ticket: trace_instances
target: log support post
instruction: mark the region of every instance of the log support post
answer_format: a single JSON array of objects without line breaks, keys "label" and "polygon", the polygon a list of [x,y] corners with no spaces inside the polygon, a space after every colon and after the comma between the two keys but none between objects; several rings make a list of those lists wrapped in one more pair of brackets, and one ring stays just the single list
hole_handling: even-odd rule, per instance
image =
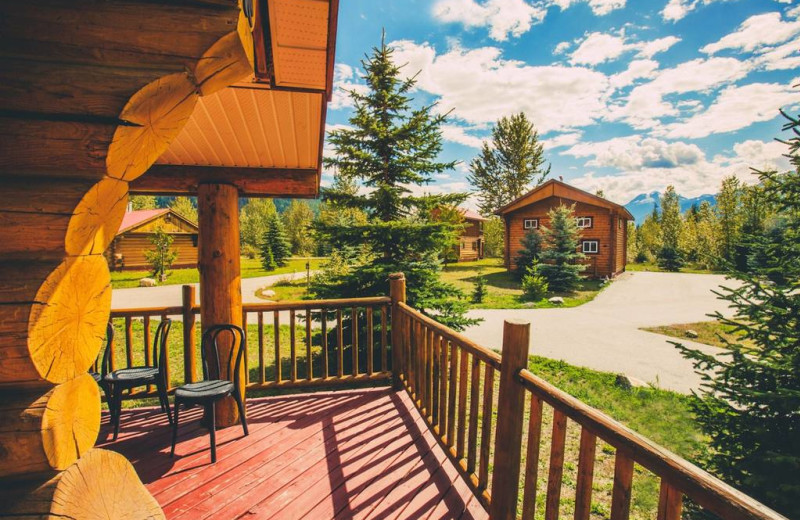
[{"label": "log support post", "polygon": [[518,381],[519,370],[527,367],[527,362],[530,333],[530,323],[516,320],[505,320],[504,328],[495,445],[494,465],[492,485],[492,498],[490,508],[490,517],[494,520],[512,520],[516,518],[521,458],[521,446],[524,412],[525,389]]},{"label": "log support post", "polygon": [[390,297],[392,301],[391,332],[392,346],[391,350],[392,354],[392,377],[393,387],[396,391],[402,388],[401,375],[402,370],[401,349],[402,333],[400,316],[398,306],[398,302],[406,303],[406,280],[403,273],[394,273],[389,276],[390,290]]},{"label": "log support post", "polygon": [[[201,324],[204,331],[212,325],[225,324],[242,325],[242,308],[238,203],[238,191],[235,186],[226,184],[199,184],[198,189],[198,212],[199,222],[198,265],[200,273]],[[225,427],[236,424],[239,420],[237,408],[232,397],[217,402],[215,413],[217,427]],[[233,381],[234,377],[227,366],[223,366],[221,377]],[[239,375],[240,391],[244,397],[244,363]],[[228,352],[220,352],[222,360],[228,359]],[[243,348],[242,344],[235,348]]]},{"label": "log support post", "polygon": [[184,379],[185,383],[196,382],[196,346],[195,325],[196,319],[193,309],[196,304],[196,288],[192,285],[185,285],[182,287],[183,329],[184,340],[183,344],[184,352]]}]

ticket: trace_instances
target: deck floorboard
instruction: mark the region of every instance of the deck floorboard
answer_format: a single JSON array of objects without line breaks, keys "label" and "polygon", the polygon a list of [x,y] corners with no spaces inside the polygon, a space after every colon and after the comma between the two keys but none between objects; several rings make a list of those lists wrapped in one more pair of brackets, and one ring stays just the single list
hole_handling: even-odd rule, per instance
[{"label": "deck floorboard", "polygon": [[132,462],[140,477],[171,519],[231,519],[238,518],[305,519],[380,519],[457,518],[484,519],[489,517],[453,467],[405,393],[379,388],[248,399],[248,421],[251,435],[244,437],[240,425],[217,431],[217,463],[211,465],[208,433],[200,424],[201,410],[182,410],[176,457],[170,458],[171,429],[163,412],[153,409],[124,410],[118,441],[112,442],[106,415],[98,445],[122,453]]}]

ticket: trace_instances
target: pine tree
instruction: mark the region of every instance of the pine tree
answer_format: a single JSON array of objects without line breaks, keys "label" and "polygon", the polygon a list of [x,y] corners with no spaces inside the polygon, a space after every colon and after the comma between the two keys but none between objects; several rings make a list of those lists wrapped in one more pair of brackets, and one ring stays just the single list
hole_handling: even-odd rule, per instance
[{"label": "pine tree", "polygon": [[585,265],[579,262],[585,259],[585,255],[578,251],[580,236],[580,232],[576,222],[573,207],[561,205],[549,211],[550,227],[542,229],[544,246],[540,255],[541,263],[538,267],[538,272],[547,280],[550,291],[559,292],[573,291],[581,281],[581,272],[585,269]]},{"label": "pine tree", "polygon": [[291,253],[297,256],[308,256],[313,252],[314,246],[313,234],[310,229],[314,219],[314,214],[312,210],[305,201],[295,199],[291,203],[283,215],[285,221],[288,238],[291,245]]},{"label": "pine tree", "polygon": [[455,163],[437,161],[442,148],[441,126],[446,116],[433,114],[433,106],[412,107],[410,94],[415,84],[414,78],[402,79],[400,70],[392,61],[392,50],[383,41],[362,63],[367,92],[350,91],[355,111],[349,121],[351,128],[330,131],[328,140],[334,150],[334,156],[325,160],[326,166],[336,168],[343,179],[357,181],[365,188],[364,193],[338,193],[330,200],[340,207],[359,209],[369,215],[369,220],[361,226],[317,223],[316,230],[338,250],[361,251],[352,267],[324,277],[325,283],[312,283],[311,291],[315,296],[323,298],[385,295],[388,290],[388,277],[393,271],[406,274],[408,303],[451,327],[460,328],[474,322],[464,317],[467,307],[464,294],[455,287],[440,280],[441,253],[456,231],[452,225],[424,217],[427,210],[438,205],[456,205],[466,199],[464,194],[412,196],[409,186],[421,186],[430,182],[434,175],[453,168]]},{"label": "pine tree", "polygon": [[658,255],[658,263],[661,268],[670,271],[679,271],[683,264],[683,256],[679,246],[679,239],[682,225],[679,198],[673,186],[669,185],[666,189],[661,198],[661,204],[660,225],[661,229],[662,245]]},{"label": "pine tree", "polygon": [[486,297],[488,293],[485,276],[481,273],[479,273],[475,281],[475,285],[471,297],[473,303],[482,303]]},{"label": "pine tree", "polygon": [[276,209],[272,200],[268,198],[251,198],[240,208],[240,230],[242,249],[248,248],[254,251],[259,251],[270,220],[276,213]]},{"label": "pine tree", "polygon": [[741,184],[737,177],[731,176],[723,179],[720,190],[717,196],[716,205],[719,221],[719,227],[720,235],[719,240],[721,252],[724,260],[728,262],[735,262],[735,246],[738,241],[741,225],[740,219],[741,215],[740,207],[741,201]]},{"label": "pine tree", "polygon": [[471,163],[468,179],[477,192],[481,214],[489,215],[523,194],[525,190],[541,184],[550,172],[550,165],[545,168],[544,149],[534,125],[529,121],[523,112],[509,117],[502,117],[492,130],[492,145],[484,142],[480,154]]},{"label": "pine tree", "polygon": [[262,264],[265,270],[270,271],[278,267],[282,267],[286,265],[291,253],[291,248],[281,221],[277,214],[274,214],[269,217],[266,230],[263,236],[260,249]]},{"label": "pine tree", "polygon": [[701,391],[695,395],[692,405],[700,425],[710,440],[711,449],[705,459],[706,466],[721,478],[790,518],[800,518],[800,412],[800,253],[800,120],[786,116],[789,122],[784,129],[794,132],[788,144],[793,171],[782,174],[774,172],[758,172],[763,186],[763,196],[776,210],[775,224],[780,223],[782,230],[777,236],[767,233],[756,247],[783,275],[779,282],[769,280],[769,271],[756,269],[752,272],[736,270],[732,274],[741,282],[737,288],[721,288],[719,297],[734,308],[735,316],[730,320],[717,313],[716,318],[741,333],[742,343],[726,341],[727,353],[715,356],[677,344],[683,355],[692,361],[703,381]]},{"label": "pine tree", "polygon": [[146,260],[152,269],[153,276],[159,281],[165,281],[167,273],[178,255],[171,247],[173,242],[173,238],[170,234],[166,233],[162,227],[158,225],[150,239],[153,249],[144,252]]},{"label": "pine tree", "polygon": [[529,229],[523,236],[521,243],[522,247],[515,259],[515,274],[517,278],[521,280],[528,272],[528,268],[534,265],[539,259],[542,252],[542,237],[540,232],[535,229]]}]

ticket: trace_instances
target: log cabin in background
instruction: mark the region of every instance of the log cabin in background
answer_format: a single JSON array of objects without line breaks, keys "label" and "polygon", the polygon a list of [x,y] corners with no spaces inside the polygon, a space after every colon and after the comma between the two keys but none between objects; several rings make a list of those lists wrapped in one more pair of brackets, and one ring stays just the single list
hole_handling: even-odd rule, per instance
[{"label": "log cabin in background", "polygon": [[198,235],[199,229],[196,223],[168,208],[160,209],[139,210],[126,212],[117,234],[106,252],[111,271],[128,270],[145,270],[151,268],[145,254],[154,248],[152,239],[159,228],[172,237],[173,241],[170,249],[178,254],[171,268],[185,268],[196,267],[198,259]]},{"label": "log cabin in background", "polygon": [[484,243],[483,224],[487,219],[476,212],[465,208],[458,208],[459,213],[462,215],[465,225],[455,249],[455,253],[459,262],[466,261],[475,261],[484,258]]},{"label": "log cabin in background", "polygon": [[587,257],[585,275],[592,277],[613,277],[625,271],[627,260],[627,223],[635,219],[626,208],[620,205],[569,185],[559,180],[551,179],[496,211],[505,221],[505,245],[504,252],[505,266],[510,269],[516,269],[515,260],[522,247],[522,237],[530,230],[540,229],[549,225],[548,211],[560,205],[574,206],[576,221],[581,232],[580,249]]}]

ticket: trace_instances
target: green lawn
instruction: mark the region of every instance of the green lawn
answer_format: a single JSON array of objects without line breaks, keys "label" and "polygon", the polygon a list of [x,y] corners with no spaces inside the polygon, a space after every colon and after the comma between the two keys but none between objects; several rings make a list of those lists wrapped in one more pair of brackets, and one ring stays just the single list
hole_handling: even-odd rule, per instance
[{"label": "green lawn", "polygon": [[[661,268],[655,263],[645,262],[647,263],[634,263],[632,262],[627,264],[626,269],[627,271],[638,272],[668,272]],[[724,272],[700,268],[687,263],[679,272],[693,274],[725,274]]]},{"label": "green lawn", "polygon": [[[643,330],[660,334],[676,338],[689,340],[721,348],[726,348],[726,343],[721,339],[724,338],[732,343],[741,343],[749,346],[753,346],[752,342],[743,340],[740,333],[734,333],[734,327],[724,324],[717,320],[699,322],[682,324],[675,324],[662,326],[642,328]],[[685,332],[689,330],[692,330],[698,333],[698,338],[690,338]]]},{"label": "green lawn", "polygon": [[[323,259],[319,258],[293,258],[289,260],[288,264],[273,271],[265,271],[261,265],[260,259],[252,259],[241,257],[241,270],[242,278],[249,278],[306,271],[306,262],[309,262],[312,270],[318,269]],[[140,278],[151,277],[152,273],[148,271],[119,271],[111,273],[112,288],[117,289],[123,288],[138,287]],[[199,273],[196,267],[185,269],[175,269],[170,271],[166,282],[160,285],[190,284],[199,282]]]},{"label": "green lawn", "polygon": [[[592,300],[602,289],[602,284],[600,280],[585,280],[577,291],[570,293],[550,293],[546,298],[536,302],[530,302],[522,300],[522,291],[519,283],[513,275],[507,271],[503,264],[503,260],[498,258],[490,258],[477,261],[448,264],[443,270],[442,279],[460,288],[469,298],[475,285],[476,278],[481,274],[486,278],[488,295],[483,303],[472,303],[470,307],[478,309],[505,309],[530,308],[574,307]],[[564,305],[553,305],[547,299],[554,296],[561,296],[564,300]]]},{"label": "green lawn", "polygon": [[[255,294],[259,298],[271,301],[288,301],[304,299],[307,294],[307,283],[305,278],[291,281],[288,280],[284,281],[282,280],[269,287],[257,290]],[[266,296],[264,293],[269,290],[273,291],[277,294],[271,297]]]}]

